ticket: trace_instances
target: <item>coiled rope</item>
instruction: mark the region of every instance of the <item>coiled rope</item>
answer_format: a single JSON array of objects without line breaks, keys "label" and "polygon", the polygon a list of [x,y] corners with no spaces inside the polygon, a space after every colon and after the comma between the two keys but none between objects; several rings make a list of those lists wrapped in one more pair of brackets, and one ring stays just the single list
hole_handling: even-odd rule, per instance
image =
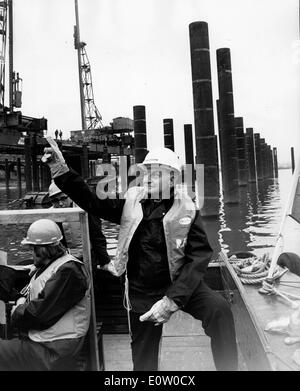
[{"label": "coiled rope", "polygon": [[[269,265],[271,261],[268,254],[264,254],[261,258],[256,256],[245,258],[239,258],[235,255],[229,258],[229,261],[238,276],[243,284],[248,284],[252,285],[259,284],[264,281],[268,274],[269,269]],[[284,269],[279,266],[277,266],[273,275],[273,279],[277,279],[282,276],[283,273],[285,273],[286,269]]]}]

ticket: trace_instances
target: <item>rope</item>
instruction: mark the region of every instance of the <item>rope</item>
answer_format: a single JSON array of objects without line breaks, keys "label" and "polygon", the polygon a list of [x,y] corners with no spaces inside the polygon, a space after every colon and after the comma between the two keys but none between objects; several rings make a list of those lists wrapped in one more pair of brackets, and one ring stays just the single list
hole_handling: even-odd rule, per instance
[{"label": "rope", "polygon": [[[246,258],[239,258],[233,257],[229,258],[229,262],[230,262],[233,268],[243,284],[247,284],[252,285],[259,284],[266,279],[268,275],[270,259],[268,254],[264,254],[261,258],[255,256]],[[286,272],[286,269],[282,269],[278,265],[273,276],[273,279],[277,279],[282,276],[282,274]],[[255,263],[259,270],[252,271],[252,269],[255,265]]]},{"label": "rope", "polygon": [[132,308],[130,301],[129,294],[129,283],[127,275],[127,271],[126,269],[125,278],[125,288],[124,292],[123,305],[127,312],[127,316],[129,332],[132,337],[131,323],[130,318],[130,311]]}]

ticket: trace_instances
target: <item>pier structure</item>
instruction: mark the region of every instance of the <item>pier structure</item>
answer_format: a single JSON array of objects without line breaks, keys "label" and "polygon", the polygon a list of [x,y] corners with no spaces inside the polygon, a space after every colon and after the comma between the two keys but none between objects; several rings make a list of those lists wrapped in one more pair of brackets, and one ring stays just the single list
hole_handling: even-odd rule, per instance
[{"label": "pier structure", "polygon": [[212,91],[210,54],[208,24],[200,21],[201,22],[194,22],[189,25],[190,48],[191,59],[192,79],[195,136],[196,146],[196,165],[200,164],[204,165],[204,202],[201,211],[202,216],[215,216],[219,215],[219,182],[218,159],[214,126],[213,102]]},{"label": "pier structure", "polygon": [[171,149],[172,151],[176,150],[174,148],[174,134],[173,119],[169,118],[167,119],[163,119],[164,140],[164,145],[165,147]]},{"label": "pier structure", "polygon": [[234,106],[232,80],[232,74],[230,48],[221,48],[217,50],[217,57],[218,79],[219,95],[218,112],[219,120],[218,120],[220,127],[219,131],[221,135],[220,138],[222,169],[223,190],[224,196],[224,204],[239,203],[239,196],[238,187],[239,183],[238,178],[238,166],[237,147],[235,134],[234,113]]},{"label": "pier structure", "polygon": [[237,151],[238,167],[238,185],[241,186],[246,186],[248,181],[248,175],[246,163],[246,149],[245,138],[244,129],[243,118],[241,117],[235,117],[234,122],[235,126],[236,138]]},{"label": "pier structure", "polygon": [[246,154],[248,173],[248,182],[251,183],[257,183],[256,157],[255,148],[254,137],[253,128],[246,128]]}]

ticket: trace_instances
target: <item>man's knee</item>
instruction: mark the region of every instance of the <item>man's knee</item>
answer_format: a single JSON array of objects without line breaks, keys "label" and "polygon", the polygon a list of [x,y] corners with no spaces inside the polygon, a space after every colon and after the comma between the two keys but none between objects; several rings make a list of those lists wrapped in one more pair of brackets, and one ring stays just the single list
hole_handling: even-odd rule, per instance
[{"label": "man's knee", "polygon": [[203,325],[208,327],[211,323],[215,324],[217,322],[222,321],[225,327],[225,322],[231,322],[233,321],[233,317],[231,309],[229,304],[220,294],[219,296],[215,295],[208,300],[205,321],[204,319]]}]

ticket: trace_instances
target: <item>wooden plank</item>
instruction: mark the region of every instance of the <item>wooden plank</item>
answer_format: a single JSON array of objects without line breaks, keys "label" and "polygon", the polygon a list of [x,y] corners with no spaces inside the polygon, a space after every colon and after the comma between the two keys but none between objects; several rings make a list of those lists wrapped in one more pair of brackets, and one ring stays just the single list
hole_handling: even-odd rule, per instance
[{"label": "wooden plank", "polygon": [[113,335],[107,334],[103,334],[103,344],[105,367],[105,371],[133,371],[130,342],[131,340],[129,334],[120,334],[122,335],[114,334]]},{"label": "wooden plank", "polygon": [[163,337],[161,345],[160,360],[159,371],[216,371],[213,359],[210,344],[210,338],[206,336],[193,336],[181,337],[183,336],[175,337]]},{"label": "wooden plank", "polygon": [[79,216],[86,212],[79,208],[64,208],[63,212],[58,208],[54,208],[50,209],[35,209],[13,210],[0,210],[0,224],[26,224],[31,223],[39,219],[51,219],[57,222],[70,222],[79,221]]},{"label": "wooden plank", "polygon": [[83,252],[83,259],[88,269],[90,277],[90,283],[91,305],[91,313],[89,331],[89,340],[90,342],[89,347],[89,351],[91,363],[91,370],[99,372],[100,368],[98,345],[97,335],[96,320],[95,304],[93,282],[93,278],[91,256],[90,240],[89,236],[88,217],[87,213],[80,213],[80,219],[82,236]]}]

